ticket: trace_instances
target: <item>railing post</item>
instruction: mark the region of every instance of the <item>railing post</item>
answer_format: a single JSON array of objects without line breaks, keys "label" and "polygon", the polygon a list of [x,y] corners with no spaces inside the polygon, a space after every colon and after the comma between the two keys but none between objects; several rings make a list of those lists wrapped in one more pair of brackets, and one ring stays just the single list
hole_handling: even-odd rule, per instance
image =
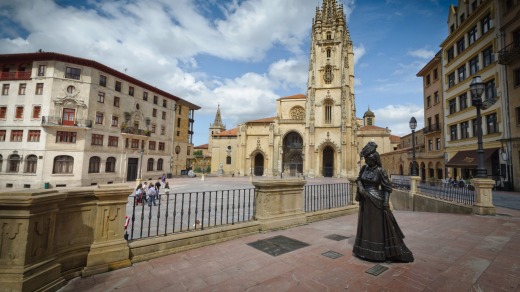
[{"label": "railing post", "polygon": [[410,176],[410,196],[413,198],[414,195],[418,194],[418,186],[421,180],[421,177],[419,176]]},{"label": "railing post", "polygon": [[491,179],[483,178],[473,178],[472,183],[475,188],[475,202],[473,206],[473,213],[481,215],[495,215],[496,211],[494,206],[492,202],[492,189],[495,183],[495,181]]},{"label": "railing post", "polygon": [[288,179],[286,180],[268,180],[254,181],[255,190],[254,211],[255,209],[254,220],[260,221],[260,225],[261,230],[269,230],[286,228],[292,226],[307,224],[307,219],[303,207],[303,192],[306,181],[302,179]]},{"label": "railing post", "polygon": [[349,186],[349,191],[350,193],[348,205],[358,205],[358,202],[354,200],[355,195],[356,197],[357,190],[357,186],[356,182],[357,180],[357,176],[348,176],[348,179],[350,183]]}]

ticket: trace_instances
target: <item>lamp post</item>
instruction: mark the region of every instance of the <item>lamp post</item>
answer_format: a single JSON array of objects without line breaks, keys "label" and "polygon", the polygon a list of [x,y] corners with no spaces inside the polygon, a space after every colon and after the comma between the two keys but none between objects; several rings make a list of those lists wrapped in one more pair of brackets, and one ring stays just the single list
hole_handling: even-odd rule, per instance
[{"label": "lamp post", "polygon": [[140,153],[141,159],[140,157],[139,173],[139,182],[143,181],[142,180],[142,164],[144,152],[144,148],[142,148],[140,149]]},{"label": "lamp post", "polygon": [[205,161],[206,157],[207,156],[203,155],[202,164],[202,176],[201,180],[204,181],[205,179]]},{"label": "lamp post", "polygon": [[472,80],[469,87],[471,92],[473,105],[476,107],[477,121],[477,136],[478,140],[477,145],[477,163],[478,161],[476,178],[487,178],[487,172],[484,163],[484,154],[482,138],[482,125],[481,108],[483,103],[481,97],[485,89],[485,85],[482,81],[481,76],[475,76]]},{"label": "lamp post", "polygon": [[253,170],[252,165],[252,153],[250,156],[250,182],[254,181],[253,180],[253,176],[252,171]]},{"label": "lamp post", "polygon": [[412,132],[412,164],[411,175],[414,176],[418,176],[418,172],[416,164],[415,145],[415,131],[417,124],[415,117],[412,117],[409,122],[409,125]]}]

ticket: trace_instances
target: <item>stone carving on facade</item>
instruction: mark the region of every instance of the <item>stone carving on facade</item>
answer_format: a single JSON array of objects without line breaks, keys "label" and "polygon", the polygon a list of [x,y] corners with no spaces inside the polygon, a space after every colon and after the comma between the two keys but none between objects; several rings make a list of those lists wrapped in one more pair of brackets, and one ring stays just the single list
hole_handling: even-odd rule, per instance
[{"label": "stone carving on facade", "polygon": [[48,248],[49,238],[49,230],[51,218],[41,218],[35,222],[34,227],[34,231],[31,236],[30,245],[31,246],[30,251],[31,251],[30,256],[34,259],[43,256],[45,252]]},{"label": "stone carving on facade", "polygon": [[299,106],[296,106],[291,109],[290,114],[291,118],[295,120],[304,120],[305,118],[305,111],[303,107]]},{"label": "stone carving on facade", "polygon": [[114,238],[114,236],[121,233],[121,231],[115,229],[114,227],[119,227],[118,222],[114,221],[120,216],[121,211],[119,207],[108,207],[103,210],[104,214],[103,219],[104,217],[103,226],[103,227],[101,231],[101,237],[105,239],[109,239]]},{"label": "stone carving on facade", "polygon": [[75,88],[77,87],[70,85],[65,88],[65,86],[62,90],[64,95],[63,97],[56,97],[52,99],[54,104],[54,116],[60,117],[62,112],[64,108],[70,108],[76,110],[76,119],[83,119],[84,116],[84,112],[88,107],[83,100],[79,98],[80,91]]},{"label": "stone carving on facade", "polygon": [[11,253],[10,251],[16,251],[20,243],[16,238],[20,231],[22,223],[13,222],[9,223],[5,222],[2,222],[0,232],[1,232],[0,243],[0,261],[6,263],[15,261],[17,258],[16,254]]}]

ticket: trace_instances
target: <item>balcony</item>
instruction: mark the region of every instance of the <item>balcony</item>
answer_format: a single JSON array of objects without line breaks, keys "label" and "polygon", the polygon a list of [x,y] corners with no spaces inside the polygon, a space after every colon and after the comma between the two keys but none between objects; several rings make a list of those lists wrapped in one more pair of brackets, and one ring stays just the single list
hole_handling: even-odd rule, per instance
[{"label": "balcony", "polygon": [[78,119],[73,121],[63,121],[61,117],[47,116],[42,116],[42,118],[41,125],[45,127],[57,127],[55,126],[64,127],[71,127],[88,128],[92,128],[92,120],[83,120]]},{"label": "balcony", "polygon": [[442,131],[442,124],[431,124],[433,125],[428,125],[424,127],[423,132],[425,134],[431,134],[433,133]]},{"label": "balcony", "polygon": [[151,131],[142,129],[138,129],[133,127],[125,127],[121,129],[121,133],[123,134],[138,135],[151,137]]},{"label": "balcony", "polygon": [[31,76],[31,71],[15,71],[11,72],[0,72],[0,80],[30,80]]},{"label": "balcony", "polygon": [[498,52],[499,56],[498,59],[498,63],[502,65],[508,65],[510,64],[520,56],[520,42],[513,42]]}]

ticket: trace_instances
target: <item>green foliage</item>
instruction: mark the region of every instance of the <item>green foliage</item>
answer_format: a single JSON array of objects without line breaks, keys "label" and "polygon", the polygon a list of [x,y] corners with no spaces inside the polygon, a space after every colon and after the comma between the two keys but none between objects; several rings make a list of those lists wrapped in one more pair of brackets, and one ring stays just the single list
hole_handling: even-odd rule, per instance
[{"label": "green foliage", "polygon": [[197,150],[193,152],[193,155],[199,156],[202,155],[202,150]]}]

